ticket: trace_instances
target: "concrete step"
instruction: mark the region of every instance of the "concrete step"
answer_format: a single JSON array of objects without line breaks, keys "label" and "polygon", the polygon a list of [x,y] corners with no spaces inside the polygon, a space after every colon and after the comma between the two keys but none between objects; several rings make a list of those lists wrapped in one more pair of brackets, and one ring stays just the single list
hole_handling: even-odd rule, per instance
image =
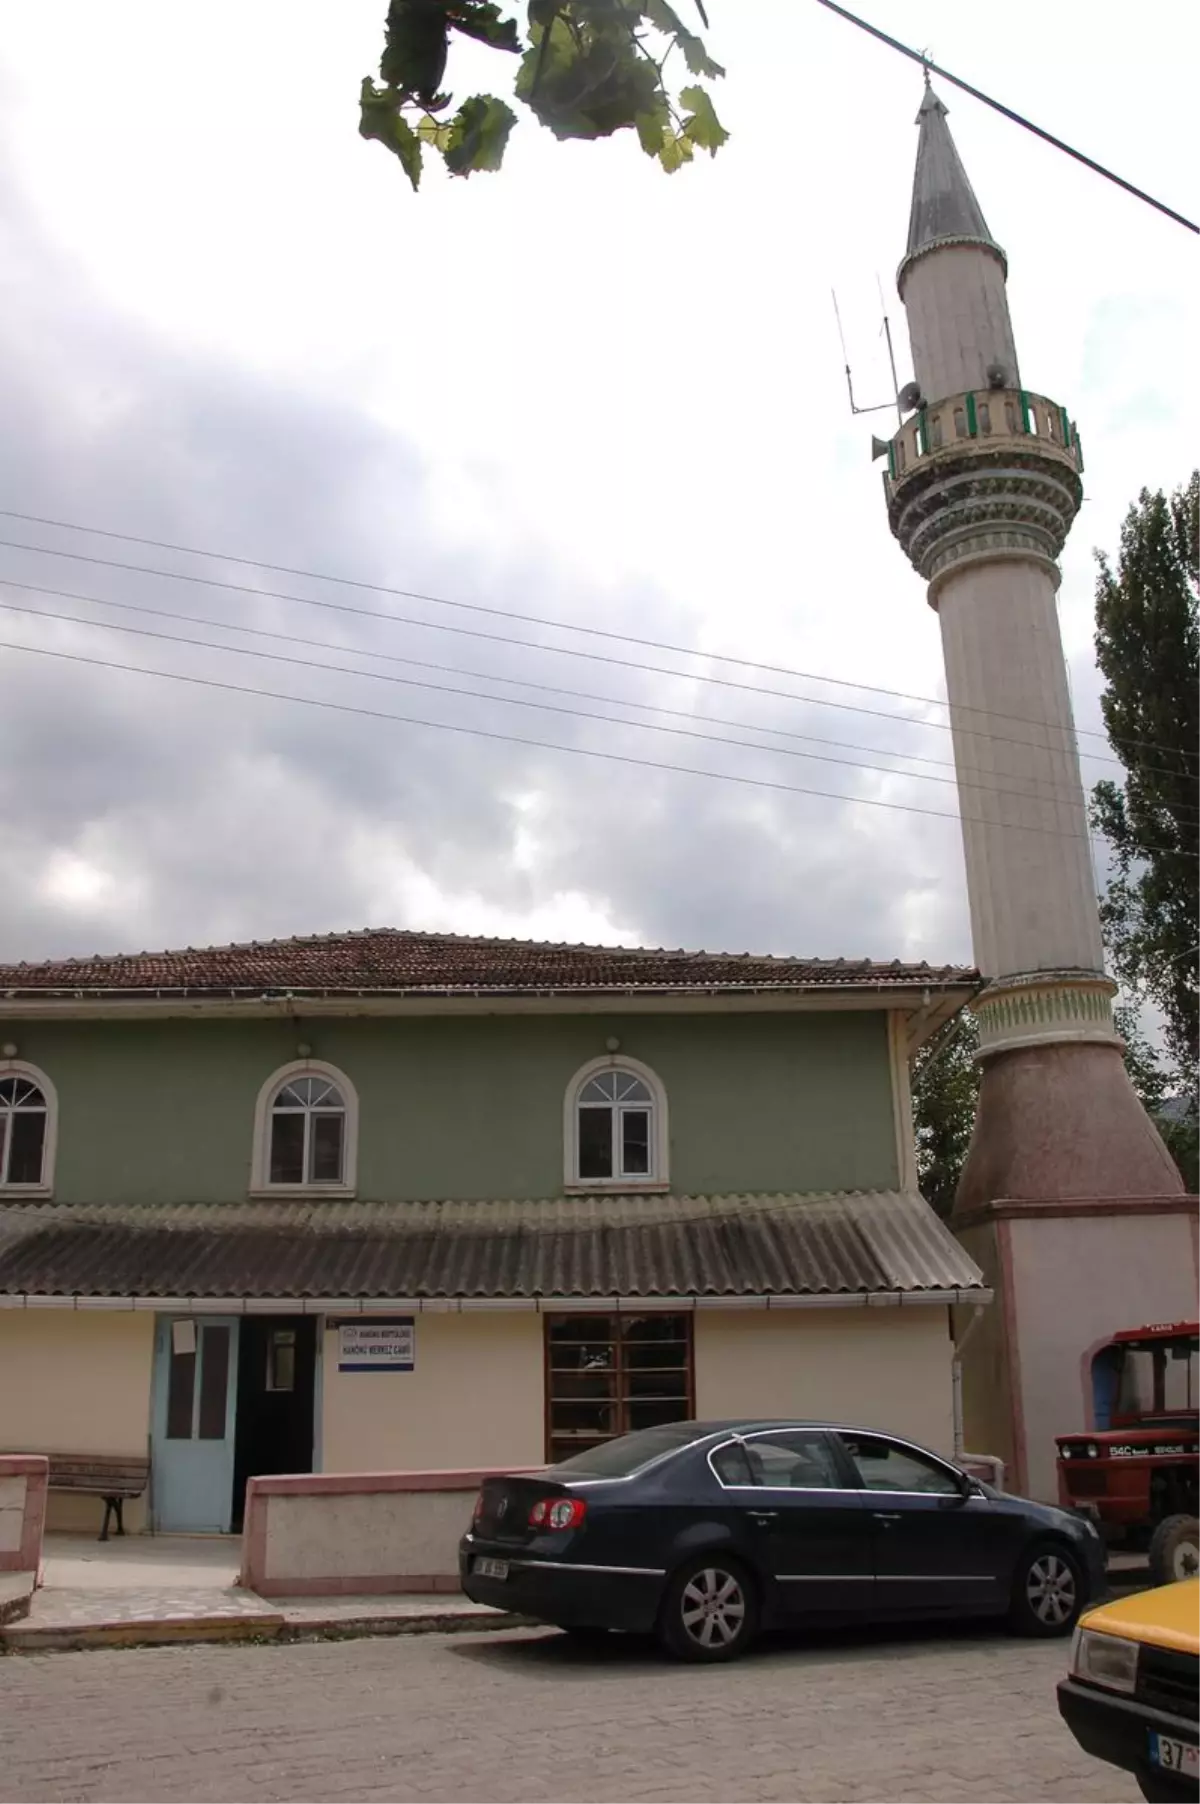
[{"label": "concrete step", "polygon": [[237,1587],[185,1591],[71,1589],[47,1586],[36,1593],[25,1617],[0,1627],[0,1646],[11,1653],[39,1653],[111,1646],[129,1647],[187,1643],[325,1639],[484,1630],[522,1626],[519,1619],[473,1605],[462,1596],[372,1596],[268,1601]]}]

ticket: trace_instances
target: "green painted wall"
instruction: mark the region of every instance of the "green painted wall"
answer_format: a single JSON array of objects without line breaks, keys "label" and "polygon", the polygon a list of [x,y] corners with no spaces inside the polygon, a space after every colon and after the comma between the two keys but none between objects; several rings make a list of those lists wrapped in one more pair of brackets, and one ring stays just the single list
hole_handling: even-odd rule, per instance
[{"label": "green painted wall", "polygon": [[885,1014],[788,1015],[508,1018],[247,1022],[8,1023],[3,1034],[56,1083],[61,1108],[55,1194],[60,1201],[232,1201],[245,1197],[249,1182],[254,1108],[260,1086],[276,1068],[295,1059],[298,1041],[346,1072],[358,1089],[360,1105],[358,1194],[366,1199],[532,1197],[561,1192],[563,1099],[567,1084],[582,1063],[604,1054],[608,1037],[659,1073],[669,1099],[672,1189],[688,1193],[894,1187],[898,1183]]}]

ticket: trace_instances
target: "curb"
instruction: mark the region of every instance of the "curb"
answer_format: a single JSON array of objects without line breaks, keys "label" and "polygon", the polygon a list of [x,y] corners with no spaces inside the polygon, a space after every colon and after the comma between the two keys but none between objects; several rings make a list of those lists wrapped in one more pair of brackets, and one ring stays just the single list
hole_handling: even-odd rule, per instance
[{"label": "curb", "polygon": [[26,1655],[117,1647],[123,1648],[214,1643],[225,1644],[277,1642],[291,1643],[407,1635],[486,1632],[530,1626],[524,1618],[488,1610],[479,1613],[437,1612],[406,1616],[333,1617],[291,1622],[277,1612],[250,1615],[166,1618],[158,1621],[118,1621],[80,1625],[10,1626],[0,1631],[0,1645],[5,1653]]}]

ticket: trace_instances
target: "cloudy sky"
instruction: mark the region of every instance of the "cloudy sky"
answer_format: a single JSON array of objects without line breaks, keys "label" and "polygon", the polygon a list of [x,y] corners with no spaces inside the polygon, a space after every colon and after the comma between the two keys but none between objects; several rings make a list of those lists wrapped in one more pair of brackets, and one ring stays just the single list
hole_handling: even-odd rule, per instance
[{"label": "cloudy sky", "polygon": [[[140,0],[0,0],[0,507],[197,550],[202,556],[0,517],[0,602],[75,618],[0,617],[0,959],[384,926],[851,956],[968,958],[970,945],[943,709],[937,621],[889,532],[867,440],[881,418],[850,417],[830,292],[836,287],[861,400],[887,398],[879,284],[909,373],[893,277],[906,232],[920,72],[808,0],[707,0],[731,141],[719,157],[668,179],[629,142],[563,147],[523,120],[502,175],[452,183],[432,169],[416,198],[387,154],[356,137],[356,89],[377,61],[384,0],[209,0],[200,10]],[[1065,556],[1062,621],[1080,727],[1099,726],[1091,647],[1092,547],[1111,546],[1137,489],[1183,481],[1193,453],[1195,239],[952,88],[951,125],[993,231],[1010,255],[1010,294],[1025,380],[1066,403],[1085,436],[1087,501]],[[872,17],[1193,217],[1195,7],[1156,0],[1136,20],[1110,0],[1012,0],[1003,11],[942,0],[875,0]],[[139,675],[112,665],[179,673],[332,708]],[[511,71],[466,60],[459,87],[497,86]],[[112,630],[117,625],[241,647],[235,654]],[[471,609],[538,616],[590,634]]]}]

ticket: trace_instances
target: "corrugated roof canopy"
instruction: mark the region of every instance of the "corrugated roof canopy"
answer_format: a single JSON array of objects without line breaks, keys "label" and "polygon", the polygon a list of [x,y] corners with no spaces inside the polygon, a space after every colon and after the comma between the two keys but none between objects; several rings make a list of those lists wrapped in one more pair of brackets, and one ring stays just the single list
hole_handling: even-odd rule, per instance
[{"label": "corrugated roof canopy", "polygon": [[727,954],[679,950],[605,947],[491,939],[381,929],[208,948],[151,952],[0,966],[0,996],[210,994],[215,996],[326,995],[589,992],[910,987],[948,988],[977,985],[977,973],[962,967]]},{"label": "corrugated roof canopy", "polygon": [[941,1291],[981,1288],[983,1275],[922,1198],[901,1192],[855,1192],[813,1195],[563,1197],[532,1201],[251,1203],[160,1206],[27,1204],[0,1208],[0,1295],[228,1298],[657,1298]]}]

